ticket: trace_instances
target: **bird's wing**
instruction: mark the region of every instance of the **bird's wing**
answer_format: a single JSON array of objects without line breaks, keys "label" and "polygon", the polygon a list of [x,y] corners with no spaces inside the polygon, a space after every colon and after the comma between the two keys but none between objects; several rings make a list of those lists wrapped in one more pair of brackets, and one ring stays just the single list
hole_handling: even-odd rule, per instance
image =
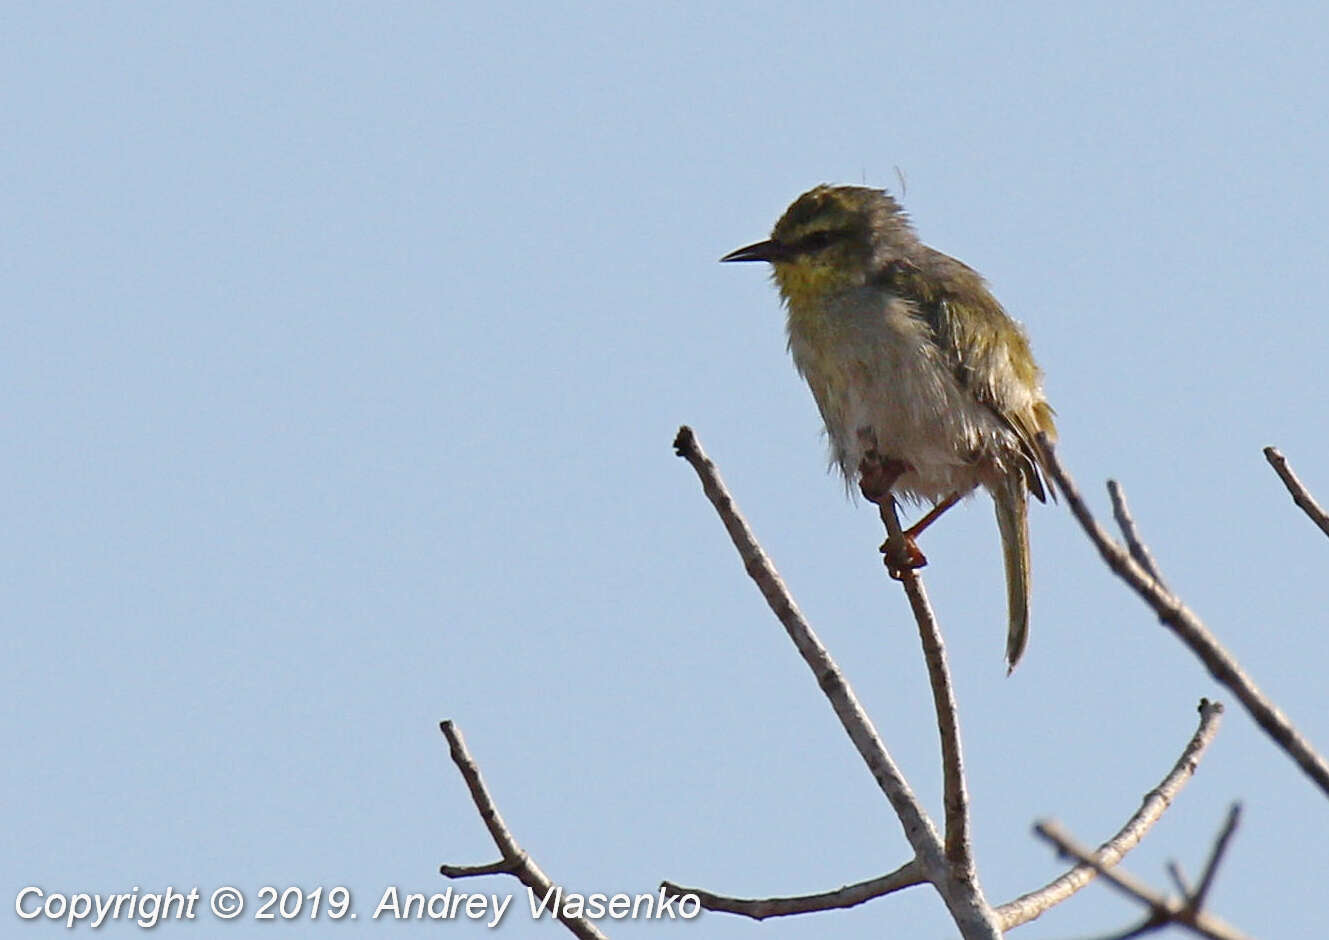
[{"label": "bird's wing", "polygon": [[[942,359],[948,363],[960,386],[968,390],[1010,430],[1020,444],[1021,472],[1031,493],[1042,502],[1047,500],[1043,477],[1047,472],[1045,457],[1036,440],[1040,431],[1055,437],[1053,411],[1040,394],[1041,377],[1022,329],[1004,310],[988,290],[981,276],[962,262],[927,247],[917,261],[892,261],[881,276],[892,291],[912,301],[920,317],[929,325]],[[1009,388],[1013,385],[1038,390],[1032,405],[1021,407],[1012,402]]]}]

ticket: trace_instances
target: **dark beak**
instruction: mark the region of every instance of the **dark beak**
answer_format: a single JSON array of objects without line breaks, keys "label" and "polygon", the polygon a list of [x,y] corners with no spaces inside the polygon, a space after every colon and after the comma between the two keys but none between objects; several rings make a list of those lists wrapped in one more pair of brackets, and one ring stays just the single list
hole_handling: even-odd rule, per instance
[{"label": "dark beak", "polygon": [[768,261],[772,262],[784,258],[784,252],[781,245],[773,240],[767,240],[740,248],[718,259],[722,262]]}]

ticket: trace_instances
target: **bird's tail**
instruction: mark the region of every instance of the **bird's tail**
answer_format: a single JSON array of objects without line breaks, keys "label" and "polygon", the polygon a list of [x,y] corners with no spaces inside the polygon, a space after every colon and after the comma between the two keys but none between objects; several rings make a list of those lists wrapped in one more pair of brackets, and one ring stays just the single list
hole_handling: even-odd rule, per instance
[{"label": "bird's tail", "polygon": [[1006,579],[1008,607],[1008,629],[1006,655],[1008,673],[1014,669],[1023,654],[1028,640],[1030,583],[1030,556],[1028,530],[1028,497],[1023,479],[1015,474],[1009,474],[994,491],[995,511],[1001,539]]}]

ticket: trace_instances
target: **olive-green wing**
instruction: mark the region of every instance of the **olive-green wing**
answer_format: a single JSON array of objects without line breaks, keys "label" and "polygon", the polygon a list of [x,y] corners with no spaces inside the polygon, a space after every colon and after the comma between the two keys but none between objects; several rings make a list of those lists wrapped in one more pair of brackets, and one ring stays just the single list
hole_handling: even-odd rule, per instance
[{"label": "olive-green wing", "polygon": [[884,270],[882,280],[895,292],[910,299],[931,330],[938,349],[952,369],[959,383],[992,411],[1021,443],[1022,473],[1030,492],[1044,503],[1050,487],[1045,489],[1046,460],[1036,438],[1040,431],[1055,439],[1053,409],[1039,396],[1031,408],[1015,409],[1006,401],[1001,388],[1004,379],[1037,389],[1041,386],[1041,376],[1021,327],[1001,308],[978,273],[961,262],[927,247],[916,261],[895,261]]}]

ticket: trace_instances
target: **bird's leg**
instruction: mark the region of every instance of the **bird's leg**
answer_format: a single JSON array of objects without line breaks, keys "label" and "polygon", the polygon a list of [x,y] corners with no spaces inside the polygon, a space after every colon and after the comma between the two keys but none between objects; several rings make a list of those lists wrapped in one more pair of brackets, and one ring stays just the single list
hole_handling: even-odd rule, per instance
[{"label": "bird's leg", "polygon": [[901,461],[883,457],[874,450],[868,452],[861,461],[859,467],[859,488],[865,498],[871,502],[878,504],[891,497],[890,491],[895,482],[906,472],[911,469],[909,465]]},{"label": "bird's leg", "polygon": [[[865,498],[877,504],[884,524],[894,503],[891,489],[899,477],[913,468],[903,461],[884,457],[874,449],[868,449],[861,461],[859,467],[859,487]],[[878,549],[883,553],[888,572],[893,579],[900,580],[902,570],[923,567],[928,561],[914,541],[913,530],[904,533],[903,557],[897,560],[892,557],[889,537]]]},{"label": "bird's leg", "polygon": [[915,539],[943,514],[960,500],[963,494],[957,490],[937,504],[912,526],[904,531],[907,539]]},{"label": "bird's leg", "polygon": [[[926,566],[927,560],[918,547],[916,541],[917,537],[950,508],[962,499],[966,493],[961,491],[955,491],[937,504],[912,526],[902,532],[908,557],[909,567],[914,568]],[[899,569],[893,569],[888,560],[887,565],[892,577],[899,581]],[[887,554],[887,544],[883,543],[880,550],[883,554]]]}]

